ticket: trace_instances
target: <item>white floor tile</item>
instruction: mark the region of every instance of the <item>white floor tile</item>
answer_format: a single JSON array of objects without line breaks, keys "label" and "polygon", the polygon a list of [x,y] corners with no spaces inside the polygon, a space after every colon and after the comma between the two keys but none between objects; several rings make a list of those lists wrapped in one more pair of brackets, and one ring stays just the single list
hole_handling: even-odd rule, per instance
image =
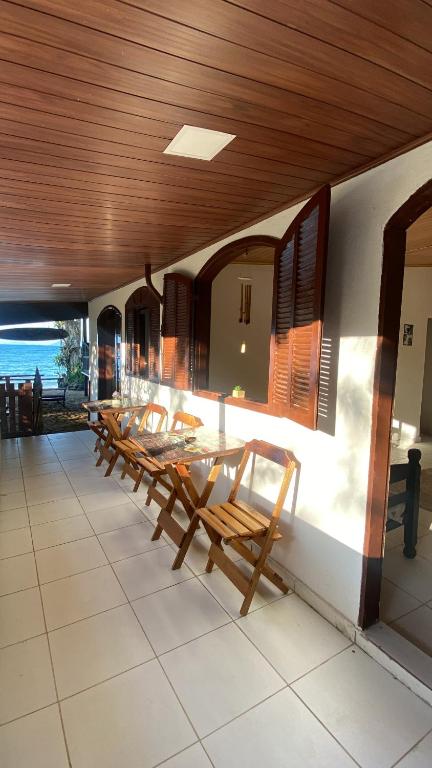
[{"label": "white floor tile", "polygon": [[27,467],[50,463],[57,461],[57,455],[52,449],[48,448],[42,449],[37,449],[26,451],[20,457],[23,470]]},{"label": "white floor tile", "polygon": [[29,553],[9,558],[0,561],[0,595],[4,595],[12,593],[32,587],[37,586],[38,582],[34,557],[33,553]]},{"label": "white floor tile", "polygon": [[393,628],[409,640],[426,653],[432,656],[432,608],[425,605],[418,608],[405,616],[398,619],[392,623]]},{"label": "white floor tile", "polygon": [[29,527],[21,529],[0,533],[0,559],[11,557],[17,555],[24,554],[33,550],[32,541]]},{"label": "white floor tile", "polygon": [[286,688],[269,699],[208,737],[203,742],[216,768],[261,768],[267,766],[274,768],[354,768],[356,764],[308,710],[291,690]]},{"label": "white floor tile", "polygon": [[312,669],[349,646],[351,642],[310,607],[295,595],[290,595],[248,615],[237,622],[239,626],[277,670],[282,677],[289,683],[307,673]]},{"label": "white floor tile", "polygon": [[29,525],[29,521],[26,507],[24,507],[1,512],[0,513],[0,532],[6,532],[4,531],[14,530],[25,527]]},{"label": "white floor tile", "polygon": [[0,512],[24,507],[26,504],[26,497],[23,491],[4,493],[0,492]]},{"label": "white floor tile", "polygon": [[385,554],[383,568],[383,575],[402,589],[410,594],[421,602],[426,602],[432,599],[432,562],[418,555],[413,559],[406,559],[400,550],[393,550]]},{"label": "white floor tile", "polygon": [[[221,604],[226,611],[234,618],[240,618],[240,610],[244,597],[226,576],[223,572],[216,568],[210,573],[205,573],[199,577],[204,586],[210,591]],[[250,607],[250,612],[262,607],[268,603],[283,597],[283,593],[264,578],[261,578]],[[250,579],[251,569],[242,561],[239,566],[245,575]]]},{"label": "white floor tile", "polygon": [[[62,475],[49,475],[45,484],[37,488],[27,489],[27,502],[29,506],[40,504],[51,501],[60,500],[70,498],[75,496],[74,492],[66,476],[63,472]],[[50,478],[57,478],[55,481]]]},{"label": "white floor tile", "polygon": [[75,493],[79,496],[96,493],[105,493],[110,490],[118,490],[118,486],[115,480],[110,477],[99,476],[95,477],[81,474],[81,476],[75,475],[69,475],[70,482],[74,489]]},{"label": "white floor tile", "polygon": [[118,768],[122,766],[129,768],[150,768],[196,741],[196,737],[181,708],[157,661],[150,662],[64,701],[61,705],[67,739],[71,754],[72,764],[78,768]]},{"label": "white floor tile", "polygon": [[45,632],[45,627],[40,596],[39,589],[37,587],[4,596],[0,598],[0,648],[41,634]]},{"label": "white floor tile", "polygon": [[27,496],[29,497],[42,490],[61,487],[68,483],[68,479],[61,467],[59,471],[47,475],[29,476],[24,476],[24,480]]},{"label": "white floor tile", "polygon": [[68,768],[68,761],[58,707],[57,705],[53,705],[0,727],[0,765],[4,768],[55,768]]},{"label": "white floor tile", "polygon": [[363,652],[357,648],[345,651],[293,684],[293,688],[312,711],[363,768],[389,768],[432,727],[432,709],[418,698]]},{"label": "white floor tile", "polygon": [[2,461],[0,456],[0,476],[1,480],[22,479],[22,474],[21,465],[19,460]]},{"label": "white floor tile", "polygon": [[110,567],[107,566],[46,584],[41,586],[41,590],[48,630],[52,630],[98,613],[126,602],[126,599]]},{"label": "white floor tile", "polygon": [[57,461],[52,461],[42,464],[36,464],[24,465],[23,472],[25,479],[49,475],[63,471],[62,470],[62,465]]},{"label": "white floor tile", "polygon": [[0,484],[1,496],[15,493],[24,491],[24,485],[22,477],[17,477],[10,479],[5,478],[1,472],[1,480]]},{"label": "white floor tile", "polygon": [[159,548],[167,544],[166,540],[162,537],[154,541],[151,540],[154,530],[154,526],[148,522],[142,522],[135,525],[121,528],[117,530],[99,535],[99,540],[110,562],[115,562],[148,551]]},{"label": "white floor tile", "polygon": [[46,634],[8,647],[0,651],[0,688],[1,692],[0,701],[0,723],[6,722],[39,709],[55,702],[56,696]]},{"label": "white floor tile", "polygon": [[118,505],[127,503],[129,499],[126,494],[119,489],[113,489],[100,493],[88,494],[79,496],[79,500],[85,512],[92,512],[100,509],[111,508]]},{"label": "white floor tile", "polygon": [[381,585],[380,612],[380,616],[381,620],[388,623],[408,613],[413,610],[421,604],[418,600],[401,589],[391,582],[384,578]]},{"label": "white floor tile", "polygon": [[113,531],[123,527],[147,521],[142,512],[130,501],[112,508],[98,510],[93,512],[88,512],[87,515],[91,525],[97,534]]},{"label": "white floor tile", "polygon": [[171,568],[173,560],[173,550],[168,545],[131,558],[117,562],[113,566],[121,584],[129,599],[133,600],[181,582],[194,576],[186,565],[174,571]]},{"label": "white floor tile", "polygon": [[425,535],[420,538],[417,545],[417,553],[423,557],[432,560],[432,530]]},{"label": "white floor tile", "polygon": [[174,757],[170,758],[159,767],[161,768],[211,768],[211,764],[201,744],[198,743],[190,747]]},{"label": "white floor tile", "polygon": [[41,584],[60,579],[82,572],[90,570],[107,564],[107,560],[103,551],[96,537],[92,536],[84,539],[37,551],[35,555],[37,564],[39,579]]},{"label": "white floor tile", "polygon": [[83,510],[77,498],[69,498],[56,501],[45,502],[39,505],[29,507],[29,516],[31,525],[35,525],[67,518],[83,514]]},{"label": "white floor tile", "polygon": [[64,543],[81,539],[94,535],[91,527],[85,515],[76,516],[56,521],[32,526],[32,533],[34,549],[38,550],[58,545]]},{"label": "white floor tile", "polygon": [[50,633],[50,644],[59,698],[64,698],[154,658],[154,654],[130,606],[124,605],[62,628]]},{"label": "white floor tile", "polygon": [[431,733],[425,738],[397,764],[397,768],[430,768],[432,761],[432,733]]},{"label": "white floor tile", "polygon": [[201,738],[282,688],[285,683],[235,625],[229,624],[160,657],[161,662],[192,722]]},{"label": "white floor tile", "polygon": [[182,644],[198,637],[231,621],[228,615],[197,579],[192,579],[142,598],[133,603],[133,607],[147,635],[157,654],[163,653],[173,649]]}]

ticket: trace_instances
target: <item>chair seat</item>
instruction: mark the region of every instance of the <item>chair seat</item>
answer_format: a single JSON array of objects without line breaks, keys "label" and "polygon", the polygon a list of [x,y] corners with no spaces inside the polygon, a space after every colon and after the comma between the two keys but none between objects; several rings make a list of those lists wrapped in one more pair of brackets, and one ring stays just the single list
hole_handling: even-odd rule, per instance
[{"label": "chair seat", "polygon": [[[243,539],[258,538],[265,534],[270,524],[271,520],[249,505],[245,502],[236,499],[235,501],[198,509],[197,513],[202,520],[206,523],[227,542],[236,539]],[[274,539],[280,539],[282,534],[275,532],[273,536]]]}]

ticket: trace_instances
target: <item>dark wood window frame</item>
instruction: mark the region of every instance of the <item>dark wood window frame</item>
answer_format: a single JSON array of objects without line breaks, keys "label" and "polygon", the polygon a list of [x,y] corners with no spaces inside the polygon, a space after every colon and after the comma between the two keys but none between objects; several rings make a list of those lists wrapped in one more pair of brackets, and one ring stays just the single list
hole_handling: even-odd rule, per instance
[{"label": "dark wood window frame", "polygon": [[[134,291],[128,299],[125,306],[125,341],[126,353],[125,368],[126,374],[134,376],[157,383],[159,382],[160,363],[159,359],[160,341],[160,304],[150,287],[142,286]],[[147,319],[145,329],[145,338],[143,343],[140,326],[143,312]],[[144,355],[141,347],[144,346]]]},{"label": "dark wood window frame", "polygon": [[[195,280],[194,347],[194,394],[203,397],[274,416],[285,416],[311,429],[317,429],[317,412],[321,334],[330,202],[330,186],[325,186],[306,203],[289,227],[282,239],[261,235],[243,238],[228,244],[215,253],[202,268]],[[209,371],[212,282],[219,272],[248,247],[258,245],[272,246],[275,250],[275,270],[273,296],[272,331],[270,347],[269,392],[266,403],[232,397],[208,390]],[[292,279],[295,280],[296,268],[304,250],[300,240],[307,241],[308,232],[301,234],[302,221],[308,223],[308,217],[317,209],[318,222],[316,250],[320,264],[317,271],[313,305],[308,308],[320,330],[316,334],[311,352],[309,374],[315,384],[308,393],[307,408],[296,407],[297,403],[293,401],[283,406],[276,395],[280,381],[276,376],[276,371],[282,372],[275,362],[279,350],[280,318],[284,321],[286,309],[282,308],[279,315],[277,294],[280,270],[287,266],[285,251],[291,240],[293,255],[289,267],[292,271]],[[295,312],[296,297],[294,292],[291,301],[292,323]],[[281,354],[293,356],[292,344]],[[290,388],[290,399],[297,382],[292,378]],[[301,380],[296,390],[300,392],[303,384]],[[294,323],[293,327],[297,333],[297,328]]]},{"label": "dark wood window frame", "polygon": [[383,258],[373,393],[371,444],[369,470],[360,606],[358,622],[363,629],[378,621],[382,574],[384,531],[387,516],[388,484],[390,461],[390,439],[398,354],[401,308],[405,265],[406,231],[422,214],[432,207],[432,179],[409,198],[391,218],[384,229]]}]

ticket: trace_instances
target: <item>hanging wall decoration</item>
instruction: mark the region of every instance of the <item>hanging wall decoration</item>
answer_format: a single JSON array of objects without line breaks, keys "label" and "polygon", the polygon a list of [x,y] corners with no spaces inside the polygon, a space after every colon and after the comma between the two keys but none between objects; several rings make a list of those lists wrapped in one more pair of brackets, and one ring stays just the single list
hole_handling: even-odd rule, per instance
[{"label": "hanging wall decoration", "polygon": [[237,279],[239,279],[241,283],[240,300],[240,304],[239,323],[250,324],[251,314],[251,291],[252,287],[250,278],[245,278],[241,277]]}]

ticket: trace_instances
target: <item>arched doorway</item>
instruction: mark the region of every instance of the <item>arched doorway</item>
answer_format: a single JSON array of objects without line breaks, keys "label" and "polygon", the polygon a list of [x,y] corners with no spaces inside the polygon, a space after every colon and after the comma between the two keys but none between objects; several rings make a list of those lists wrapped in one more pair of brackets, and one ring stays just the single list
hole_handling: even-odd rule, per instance
[{"label": "arched doorway", "polygon": [[121,330],[122,316],[119,310],[113,306],[108,306],[103,309],[97,320],[98,364],[98,399],[104,399],[111,398],[114,391],[119,391],[121,382],[120,376],[121,360]]},{"label": "arched doorway", "polygon": [[365,628],[378,621],[381,588],[384,532],[387,512],[388,478],[390,459],[390,438],[395,388],[405,262],[406,236],[407,229],[432,206],[432,179],[408,199],[390,219],[384,230],[383,259],[378,326],[378,333],[374,380],[374,392],[372,410],[372,427],[363,565],[359,620],[359,625]]}]

